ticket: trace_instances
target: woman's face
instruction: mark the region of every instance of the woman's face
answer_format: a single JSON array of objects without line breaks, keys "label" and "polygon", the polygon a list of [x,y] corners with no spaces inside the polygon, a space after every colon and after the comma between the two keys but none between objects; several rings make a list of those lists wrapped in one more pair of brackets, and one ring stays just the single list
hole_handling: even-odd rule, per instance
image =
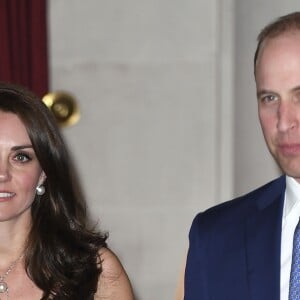
[{"label": "woman's face", "polygon": [[0,110],[0,222],[11,220],[23,220],[26,222],[31,220],[30,208],[35,196],[36,191],[36,187],[44,181],[45,177],[44,173],[41,168],[24,125],[17,115],[9,112],[4,112]]}]

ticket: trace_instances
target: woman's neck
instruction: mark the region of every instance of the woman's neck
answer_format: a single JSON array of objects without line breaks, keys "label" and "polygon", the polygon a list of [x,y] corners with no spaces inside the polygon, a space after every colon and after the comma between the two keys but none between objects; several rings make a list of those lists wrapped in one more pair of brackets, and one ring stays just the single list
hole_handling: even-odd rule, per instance
[{"label": "woman's neck", "polygon": [[23,222],[19,220],[18,221],[14,220],[9,220],[4,222],[0,222],[0,269],[7,267],[7,263],[13,261],[19,257],[24,251],[25,244],[27,239],[30,228],[29,222]]}]

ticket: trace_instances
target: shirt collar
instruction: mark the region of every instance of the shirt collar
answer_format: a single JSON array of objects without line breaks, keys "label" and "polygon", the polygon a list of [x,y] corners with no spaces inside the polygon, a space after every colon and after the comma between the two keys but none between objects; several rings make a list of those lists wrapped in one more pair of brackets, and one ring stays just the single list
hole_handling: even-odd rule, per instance
[{"label": "shirt collar", "polygon": [[283,216],[284,218],[288,216],[297,202],[300,202],[300,196],[299,198],[300,192],[300,184],[293,178],[289,176],[286,176],[286,186],[285,197],[284,210],[284,214]]}]

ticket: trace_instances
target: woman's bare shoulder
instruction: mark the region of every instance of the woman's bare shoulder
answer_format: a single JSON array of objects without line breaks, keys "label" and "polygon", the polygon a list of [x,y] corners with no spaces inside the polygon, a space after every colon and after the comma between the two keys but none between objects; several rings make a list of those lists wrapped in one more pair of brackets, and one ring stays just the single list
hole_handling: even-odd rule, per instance
[{"label": "woman's bare shoulder", "polygon": [[102,269],[100,276],[98,284],[98,289],[95,298],[97,300],[134,300],[132,288],[128,277],[121,263],[118,258],[111,250],[106,248],[103,248],[99,251]]}]

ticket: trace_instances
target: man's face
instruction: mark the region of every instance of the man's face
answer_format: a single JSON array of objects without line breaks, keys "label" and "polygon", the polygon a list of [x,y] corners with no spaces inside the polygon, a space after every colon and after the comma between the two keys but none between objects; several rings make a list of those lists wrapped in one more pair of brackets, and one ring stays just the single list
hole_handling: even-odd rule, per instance
[{"label": "man's face", "polygon": [[286,33],[274,38],[267,39],[263,44],[257,59],[255,76],[257,92],[259,117],[264,136],[269,150],[283,171],[288,175],[293,177],[300,183],[300,31],[295,32]]}]

